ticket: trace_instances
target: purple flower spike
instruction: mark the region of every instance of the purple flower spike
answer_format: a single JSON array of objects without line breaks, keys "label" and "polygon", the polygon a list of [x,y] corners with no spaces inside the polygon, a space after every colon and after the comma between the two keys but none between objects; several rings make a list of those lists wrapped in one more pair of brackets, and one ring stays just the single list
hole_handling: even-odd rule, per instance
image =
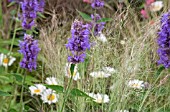
[{"label": "purple flower spike", "polygon": [[35,26],[35,20],[37,16],[37,12],[43,12],[44,4],[45,6],[45,1],[43,0],[21,0],[23,1],[19,0],[22,2],[20,2],[22,11],[22,27],[27,30],[33,28],[31,27]]},{"label": "purple flower spike", "polygon": [[94,33],[93,31],[94,35],[95,36],[96,36],[100,34],[104,27],[105,23],[106,22],[99,22],[101,23],[97,22],[97,21],[101,19],[100,15],[98,14],[94,14],[96,15],[91,15],[91,17],[93,21],[90,23],[92,28],[94,28]]},{"label": "purple flower spike", "polygon": [[89,39],[90,31],[89,29],[90,25],[88,24],[83,24],[81,21],[75,20],[73,24],[72,23],[71,31],[72,37],[68,39],[68,43],[66,44],[66,48],[70,50],[72,52],[72,56],[69,56],[68,59],[69,62],[76,63],[83,62],[85,57],[86,57],[85,51],[88,49],[90,49],[90,44]]},{"label": "purple flower spike", "polygon": [[165,68],[170,68],[170,12],[166,13],[162,16],[161,21],[161,28],[159,32],[158,31],[159,39],[158,37],[157,42],[159,46],[159,47],[157,51],[160,58],[158,61],[158,64],[163,64]]},{"label": "purple flower spike", "polygon": [[35,70],[37,66],[36,62],[37,60],[37,56],[40,50],[40,48],[38,46],[38,41],[33,39],[31,35],[29,35],[25,34],[24,37],[24,41],[20,41],[19,47],[20,47],[19,53],[20,52],[23,56],[23,58],[21,62],[20,61],[20,66],[23,68],[25,68],[29,70],[30,71],[32,71],[33,68]]},{"label": "purple flower spike", "polygon": [[93,0],[92,4],[91,2],[91,7],[95,9],[99,9],[103,7],[104,5],[104,1],[98,0]]},{"label": "purple flower spike", "polygon": [[37,16],[38,7],[38,3],[37,0],[22,0],[24,1],[19,3],[21,3],[22,15],[22,27],[25,29],[31,29],[35,24],[35,20]]},{"label": "purple flower spike", "polygon": [[43,12],[44,11],[45,1],[46,0],[39,0],[38,3],[38,10],[39,12]]}]

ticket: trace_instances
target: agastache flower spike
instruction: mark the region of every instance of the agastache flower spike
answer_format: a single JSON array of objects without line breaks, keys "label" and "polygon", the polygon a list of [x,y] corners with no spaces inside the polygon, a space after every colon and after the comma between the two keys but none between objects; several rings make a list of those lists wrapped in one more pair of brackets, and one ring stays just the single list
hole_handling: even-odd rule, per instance
[{"label": "agastache flower spike", "polygon": [[105,22],[96,22],[101,19],[100,15],[98,14],[93,15],[92,13],[91,17],[93,21],[89,24],[91,24],[91,28],[95,31],[93,31],[94,35],[95,36],[99,35],[103,29],[105,24]]},{"label": "agastache flower spike", "polygon": [[23,0],[19,3],[21,4],[22,14],[22,27],[25,29],[31,29],[34,25],[35,27],[35,20],[37,16],[37,12],[42,12],[43,10],[44,4],[45,6],[45,1],[43,0],[38,0],[40,1],[34,0]]},{"label": "agastache flower spike", "polygon": [[33,68],[35,70],[37,66],[36,60],[37,62],[37,56],[40,50],[40,48],[38,46],[38,41],[33,39],[31,35],[29,35],[25,34],[24,37],[24,41],[20,41],[19,47],[20,47],[19,53],[20,52],[23,56],[23,58],[21,62],[20,61],[20,66],[23,68],[25,68],[29,70],[30,71],[32,71]]},{"label": "agastache flower spike", "polygon": [[165,68],[170,68],[170,12],[169,12],[167,13],[166,13],[162,16],[161,21],[161,28],[158,34],[159,36],[158,40],[157,41],[159,46],[158,51],[157,51],[160,58],[158,61],[158,64],[163,64]]},{"label": "agastache flower spike", "polygon": [[68,39],[68,43],[66,44],[66,48],[70,50],[72,52],[72,56],[68,56],[68,61],[74,63],[76,63],[83,62],[86,56],[85,50],[86,51],[88,49],[90,49],[89,37],[90,31],[89,29],[90,25],[88,24],[83,24],[81,21],[75,20],[73,24],[72,23],[71,31],[72,37]]},{"label": "agastache flower spike", "polygon": [[100,0],[93,0],[92,4],[91,2],[91,7],[95,9],[99,9],[103,7],[104,5],[104,1]]}]

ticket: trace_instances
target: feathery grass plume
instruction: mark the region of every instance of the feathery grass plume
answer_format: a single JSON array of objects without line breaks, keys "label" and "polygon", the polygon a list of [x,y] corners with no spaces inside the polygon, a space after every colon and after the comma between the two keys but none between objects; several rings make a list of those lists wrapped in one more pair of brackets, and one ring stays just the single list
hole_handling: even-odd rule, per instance
[{"label": "feathery grass plume", "polygon": [[105,22],[96,22],[101,19],[100,15],[98,14],[92,14],[91,17],[93,21],[90,23],[91,27],[95,29],[93,29],[94,31],[93,30],[94,36],[95,36],[99,35],[103,29],[105,24]]},{"label": "feathery grass plume", "polygon": [[89,24],[85,24],[81,21],[75,20],[73,24],[72,23],[71,31],[72,37],[68,39],[68,43],[66,44],[66,48],[68,49],[72,52],[72,56],[68,56],[68,61],[73,63],[77,63],[84,62],[84,60],[86,56],[85,50],[86,51],[88,49],[90,49],[90,45],[89,38],[90,30],[88,29],[90,25]]},{"label": "feathery grass plume", "polygon": [[98,0],[93,0],[92,4],[91,2],[91,7],[95,9],[99,9],[103,7],[104,5],[104,1]]},{"label": "feathery grass plume", "polygon": [[159,36],[158,40],[157,41],[157,42],[159,46],[158,51],[157,51],[160,58],[158,61],[158,64],[163,64],[165,68],[169,68],[170,66],[170,57],[169,59],[170,53],[170,37],[169,39],[170,33],[170,12],[168,12],[164,14],[163,15],[161,19],[161,28],[158,34]]},{"label": "feathery grass plume", "polygon": [[25,68],[29,70],[30,71],[32,71],[32,69],[36,69],[37,65],[36,60],[37,62],[37,56],[40,50],[40,48],[38,46],[38,41],[33,39],[31,35],[25,34],[24,37],[24,41],[20,41],[19,47],[20,47],[19,53],[20,52],[23,56],[23,58],[21,62],[20,61],[20,66],[23,68]]}]

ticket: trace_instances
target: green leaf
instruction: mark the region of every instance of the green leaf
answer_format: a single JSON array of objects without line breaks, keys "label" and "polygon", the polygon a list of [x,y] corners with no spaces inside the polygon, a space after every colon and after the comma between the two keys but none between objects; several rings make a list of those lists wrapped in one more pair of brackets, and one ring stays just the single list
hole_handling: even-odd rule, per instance
[{"label": "green leaf", "polygon": [[18,111],[14,109],[10,109],[9,112],[16,112]]},{"label": "green leaf", "polygon": [[76,88],[73,88],[70,92],[71,95],[76,96],[83,97],[87,97],[90,98],[88,97],[92,98],[91,97],[87,95],[87,94],[80,90]]},{"label": "green leaf", "polygon": [[24,29],[21,27],[17,28],[14,30],[17,31]]},{"label": "green leaf", "polygon": [[10,14],[13,16],[15,16],[17,12],[16,10],[11,10]]},{"label": "green leaf", "polygon": [[112,21],[112,18],[103,18],[99,20],[97,22],[101,23],[99,22],[105,22]]},{"label": "green leaf", "polygon": [[[11,39],[7,40],[4,40],[0,39],[0,46],[3,45],[11,45],[12,41]],[[15,39],[13,44],[16,46],[18,46],[19,42],[18,43],[19,39]]]},{"label": "green leaf", "polygon": [[37,83],[41,81],[37,79],[36,78],[29,75],[27,75],[25,80],[26,84],[31,85],[35,83]]},{"label": "green leaf", "polygon": [[21,82],[22,82],[23,78],[20,74],[13,74],[13,75],[16,79],[16,81]]},{"label": "green leaf", "polygon": [[73,75],[75,66],[75,64],[71,64],[70,70],[71,74],[72,75]]},{"label": "green leaf", "polygon": [[33,31],[35,34],[39,34],[38,33],[34,28]]},{"label": "green leaf", "polygon": [[6,6],[9,7],[15,4],[16,2],[14,0],[12,3],[11,1],[9,5]]},{"label": "green leaf", "polygon": [[0,91],[0,96],[10,96],[12,95],[6,92]]},{"label": "green leaf", "polygon": [[92,21],[92,17],[91,19],[90,15],[87,14],[79,11],[77,9],[78,12],[84,20],[88,21]]},{"label": "green leaf", "polygon": [[[4,48],[2,48],[0,47],[0,53],[4,53],[5,54],[7,54],[10,51]],[[2,43],[0,42],[0,44]],[[0,40],[1,41],[1,40]]]},{"label": "green leaf", "polygon": [[58,85],[45,85],[46,87],[56,91],[58,93],[63,93],[64,92],[64,88],[62,86]]},{"label": "green leaf", "polygon": [[38,12],[38,16],[39,16],[45,19],[46,18],[42,13]]},{"label": "green leaf", "polygon": [[165,68],[164,66],[160,66],[158,70],[156,72],[155,76],[157,76],[158,77]]}]

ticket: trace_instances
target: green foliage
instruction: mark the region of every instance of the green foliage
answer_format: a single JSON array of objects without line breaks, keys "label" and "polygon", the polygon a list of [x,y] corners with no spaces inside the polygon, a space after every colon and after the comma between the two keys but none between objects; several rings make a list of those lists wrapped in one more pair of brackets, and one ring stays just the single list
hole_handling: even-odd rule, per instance
[{"label": "green foliage", "polygon": [[44,85],[47,87],[51,89],[56,91],[58,93],[63,93],[64,92],[64,88],[62,86],[58,85]]},{"label": "green foliage", "polygon": [[164,66],[160,66],[156,72],[155,75],[157,78],[165,68]]},{"label": "green foliage", "polygon": [[39,16],[44,19],[46,18],[42,13],[38,12],[38,16]]},{"label": "green foliage", "polygon": [[71,65],[70,69],[71,75],[73,75],[75,67],[75,64],[71,64]]},{"label": "green foliage", "polygon": [[80,90],[76,88],[73,88],[70,92],[71,95],[81,97],[85,97],[92,98],[87,95],[87,94]]},{"label": "green foliage", "polygon": [[10,96],[12,95],[6,92],[0,91],[0,96]]},{"label": "green foliage", "polygon": [[92,17],[91,19],[90,15],[87,14],[79,11],[77,10],[81,17],[86,21],[92,21]]},{"label": "green foliage", "polygon": [[[158,60],[156,49],[155,40],[158,36],[157,33],[158,29],[157,24],[159,21],[157,20],[163,12],[149,12],[149,19],[142,19],[139,14],[140,10],[135,10],[143,8],[144,4],[143,3],[138,7],[131,7],[137,3],[133,1],[131,3],[125,2],[123,7],[115,13],[113,8],[118,4],[117,1],[109,1],[102,10],[95,10],[94,14],[98,13],[102,15],[102,17],[110,17],[108,18],[103,18],[97,21],[98,23],[103,22],[108,22],[105,27],[102,33],[106,35],[108,42],[104,44],[99,42],[97,38],[90,37],[90,41],[96,45],[91,44],[91,50],[87,51],[87,56],[84,63],[77,64],[81,79],[76,81],[72,79],[69,84],[70,77],[69,79],[64,76],[67,51],[64,45],[66,42],[66,38],[70,36],[70,25],[73,19],[80,15],[85,21],[90,22],[93,20],[89,14],[94,10],[90,8],[86,9],[91,6],[77,8],[80,10],[86,11],[86,13],[77,10],[79,15],[69,14],[76,17],[69,18],[69,16],[62,16],[68,14],[67,9],[74,12],[75,9],[71,9],[71,6],[66,8],[63,14],[57,12],[57,15],[53,15],[49,5],[49,10],[47,9],[45,13],[38,13],[37,24],[36,31],[35,29],[25,31],[29,34],[35,34],[41,48],[41,53],[38,57],[38,69],[26,74],[25,84],[22,84],[24,77],[24,69],[20,68],[19,63],[22,57],[20,53],[18,53],[19,47],[18,49],[19,40],[23,40],[17,34],[21,35],[25,32],[21,27],[21,20],[16,16],[23,11],[17,11],[15,8],[19,6],[14,2],[10,2],[8,6],[10,10],[8,12],[11,17],[6,16],[5,11],[2,7],[4,1],[0,0],[0,4],[0,49],[0,53],[8,54],[10,51],[17,60],[11,66],[5,67],[0,65],[0,111],[5,112],[20,112],[21,105],[24,105],[24,112],[40,111],[45,112],[60,112],[64,101],[64,111],[73,112],[113,112],[116,110],[127,110],[131,112],[136,112],[140,110],[142,112],[170,112],[170,102],[169,98],[170,88],[170,82],[168,77],[165,81],[163,77],[170,73],[170,70],[166,69],[162,66],[157,66],[155,62]],[[35,84],[42,84],[55,91],[59,95],[58,102],[50,105],[42,102],[41,95],[31,95],[28,87]],[[109,77],[104,79],[93,78],[89,74],[94,71],[102,70],[102,68],[106,66],[116,67],[115,68],[118,72],[113,74]],[[130,79],[139,79],[149,83],[149,87],[141,90],[128,88],[127,84]],[[90,93],[100,93],[109,95],[110,102],[106,104],[104,103],[99,104],[95,102],[93,98],[87,95]],[[57,80],[62,81],[63,85],[46,85],[44,79],[49,76],[55,76]],[[51,26],[46,26],[46,22],[51,21],[50,17],[57,17],[57,22],[52,20]],[[164,11],[168,10],[169,4],[164,0]],[[70,70],[72,76],[75,68],[75,64],[71,64]],[[9,25],[5,26],[5,24],[11,22],[11,27],[9,31],[4,30]],[[22,91],[23,86],[23,102],[20,103]],[[154,20],[156,24],[151,25],[149,20]],[[39,23],[43,23],[45,27],[41,28]],[[164,84],[158,86],[162,79]],[[121,44],[121,40],[125,40],[125,44]],[[60,26],[59,21],[65,23]],[[16,35],[13,35],[13,40],[11,36],[16,31]],[[79,2],[74,0],[75,4]],[[6,18],[11,21],[5,21]],[[83,6],[88,4],[82,3]],[[109,88],[113,85],[113,89]],[[22,34],[19,31],[22,30]]]},{"label": "green foliage", "polygon": [[112,18],[103,18],[99,20],[97,22],[101,23],[99,22],[105,22],[112,21]]}]

